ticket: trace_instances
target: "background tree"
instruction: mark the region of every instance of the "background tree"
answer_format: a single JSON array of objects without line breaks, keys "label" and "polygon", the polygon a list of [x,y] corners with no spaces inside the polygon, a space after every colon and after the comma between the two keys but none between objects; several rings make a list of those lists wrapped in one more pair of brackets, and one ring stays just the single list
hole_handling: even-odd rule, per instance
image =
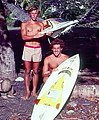
[{"label": "background tree", "polygon": [[[38,6],[41,12],[40,13],[40,17],[44,19],[51,17],[52,17],[55,18],[53,17],[61,18],[67,21],[70,20],[79,19],[83,17],[85,13],[89,11],[89,10],[94,4],[98,2],[98,4],[99,4],[98,0],[3,0],[3,1],[15,4],[16,5],[21,8],[21,9],[26,10],[30,5],[35,4]],[[10,20],[11,20],[11,15],[9,18],[9,13],[7,9],[6,12],[7,20],[8,22],[7,21],[8,25]],[[93,13],[99,14],[99,6],[96,11]],[[11,11],[10,12],[11,14]]]},{"label": "background tree", "polygon": [[[6,21],[4,9],[4,7],[1,0],[0,1],[0,82],[1,80],[0,85],[1,83],[1,82],[5,81],[9,79],[9,81],[14,81],[15,79],[15,74],[16,76],[15,72],[15,68],[14,55],[11,45],[11,44],[8,38],[8,33]],[[6,82],[4,82],[3,87],[5,86],[5,89],[11,85]]]}]

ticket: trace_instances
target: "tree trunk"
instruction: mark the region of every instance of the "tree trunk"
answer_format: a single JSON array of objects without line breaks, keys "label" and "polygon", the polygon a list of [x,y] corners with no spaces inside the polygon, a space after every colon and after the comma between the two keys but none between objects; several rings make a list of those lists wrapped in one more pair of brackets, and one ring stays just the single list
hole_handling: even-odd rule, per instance
[{"label": "tree trunk", "polygon": [[8,41],[8,37],[7,32],[8,32],[6,23],[5,14],[4,7],[1,0],[0,1],[0,80],[2,81],[8,79],[11,81],[14,81],[15,79],[16,74],[15,69],[14,53],[12,49],[12,47],[10,41],[9,39]]}]

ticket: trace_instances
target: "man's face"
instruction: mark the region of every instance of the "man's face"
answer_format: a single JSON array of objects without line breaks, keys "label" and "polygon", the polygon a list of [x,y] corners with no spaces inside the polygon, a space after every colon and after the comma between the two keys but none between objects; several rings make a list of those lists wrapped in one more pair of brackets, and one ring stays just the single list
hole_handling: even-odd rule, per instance
[{"label": "man's face", "polygon": [[35,21],[37,18],[38,14],[38,10],[34,10],[30,12],[30,16],[33,21]]},{"label": "man's face", "polygon": [[55,57],[57,57],[61,54],[62,48],[61,49],[60,44],[56,44],[55,46],[54,44],[52,50]]}]

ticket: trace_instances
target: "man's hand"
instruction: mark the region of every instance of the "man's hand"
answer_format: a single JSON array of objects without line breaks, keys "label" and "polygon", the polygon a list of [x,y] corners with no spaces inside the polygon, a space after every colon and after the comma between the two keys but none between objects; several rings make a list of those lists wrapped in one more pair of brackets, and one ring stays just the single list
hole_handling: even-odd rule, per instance
[{"label": "man's hand", "polygon": [[56,68],[51,71],[53,72],[58,71],[58,68]]},{"label": "man's hand", "polygon": [[53,33],[54,32],[50,32],[46,33],[47,36],[51,36]]},{"label": "man's hand", "polygon": [[51,71],[47,71],[45,72],[44,72],[43,76],[45,77],[49,77],[51,73]]}]

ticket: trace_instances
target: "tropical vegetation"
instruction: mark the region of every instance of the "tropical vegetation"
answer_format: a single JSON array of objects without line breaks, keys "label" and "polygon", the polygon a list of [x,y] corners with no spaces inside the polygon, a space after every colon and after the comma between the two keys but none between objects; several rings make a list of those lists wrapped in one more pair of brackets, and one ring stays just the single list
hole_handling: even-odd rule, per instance
[{"label": "tropical vegetation", "polygon": [[[67,21],[68,20],[81,19],[84,15],[85,17],[85,13],[88,13],[91,8],[92,10],[93,5],[97,4],[97,7],[94,8],[92,12],[92,15],[94,12],[94,14],[92,17],[90,13],[91,19],[94,17],[99,16],[99,4],[98,0],[2,0],[4,3],[9,2],[7,3],[12,3],[19,7],[23,10],[25,11],[27,8],[33,4],[36,4],[39,8],[41,12],[40,13],[40,17],[44,19],[46,19],[50,17],[56,17],[64,19]],[[6,14],[7,12],[6,16],[8,17],[6,17],[9,22],[11,22],[12,18],[11,19],[12,14],[11,11],[5,10],[7,11]],[[94,23],[89,23],[92,24],[96,24]],[[91,22],[93,22],[92,20]],[[6,10],[6,7],[5,8]]]}]

